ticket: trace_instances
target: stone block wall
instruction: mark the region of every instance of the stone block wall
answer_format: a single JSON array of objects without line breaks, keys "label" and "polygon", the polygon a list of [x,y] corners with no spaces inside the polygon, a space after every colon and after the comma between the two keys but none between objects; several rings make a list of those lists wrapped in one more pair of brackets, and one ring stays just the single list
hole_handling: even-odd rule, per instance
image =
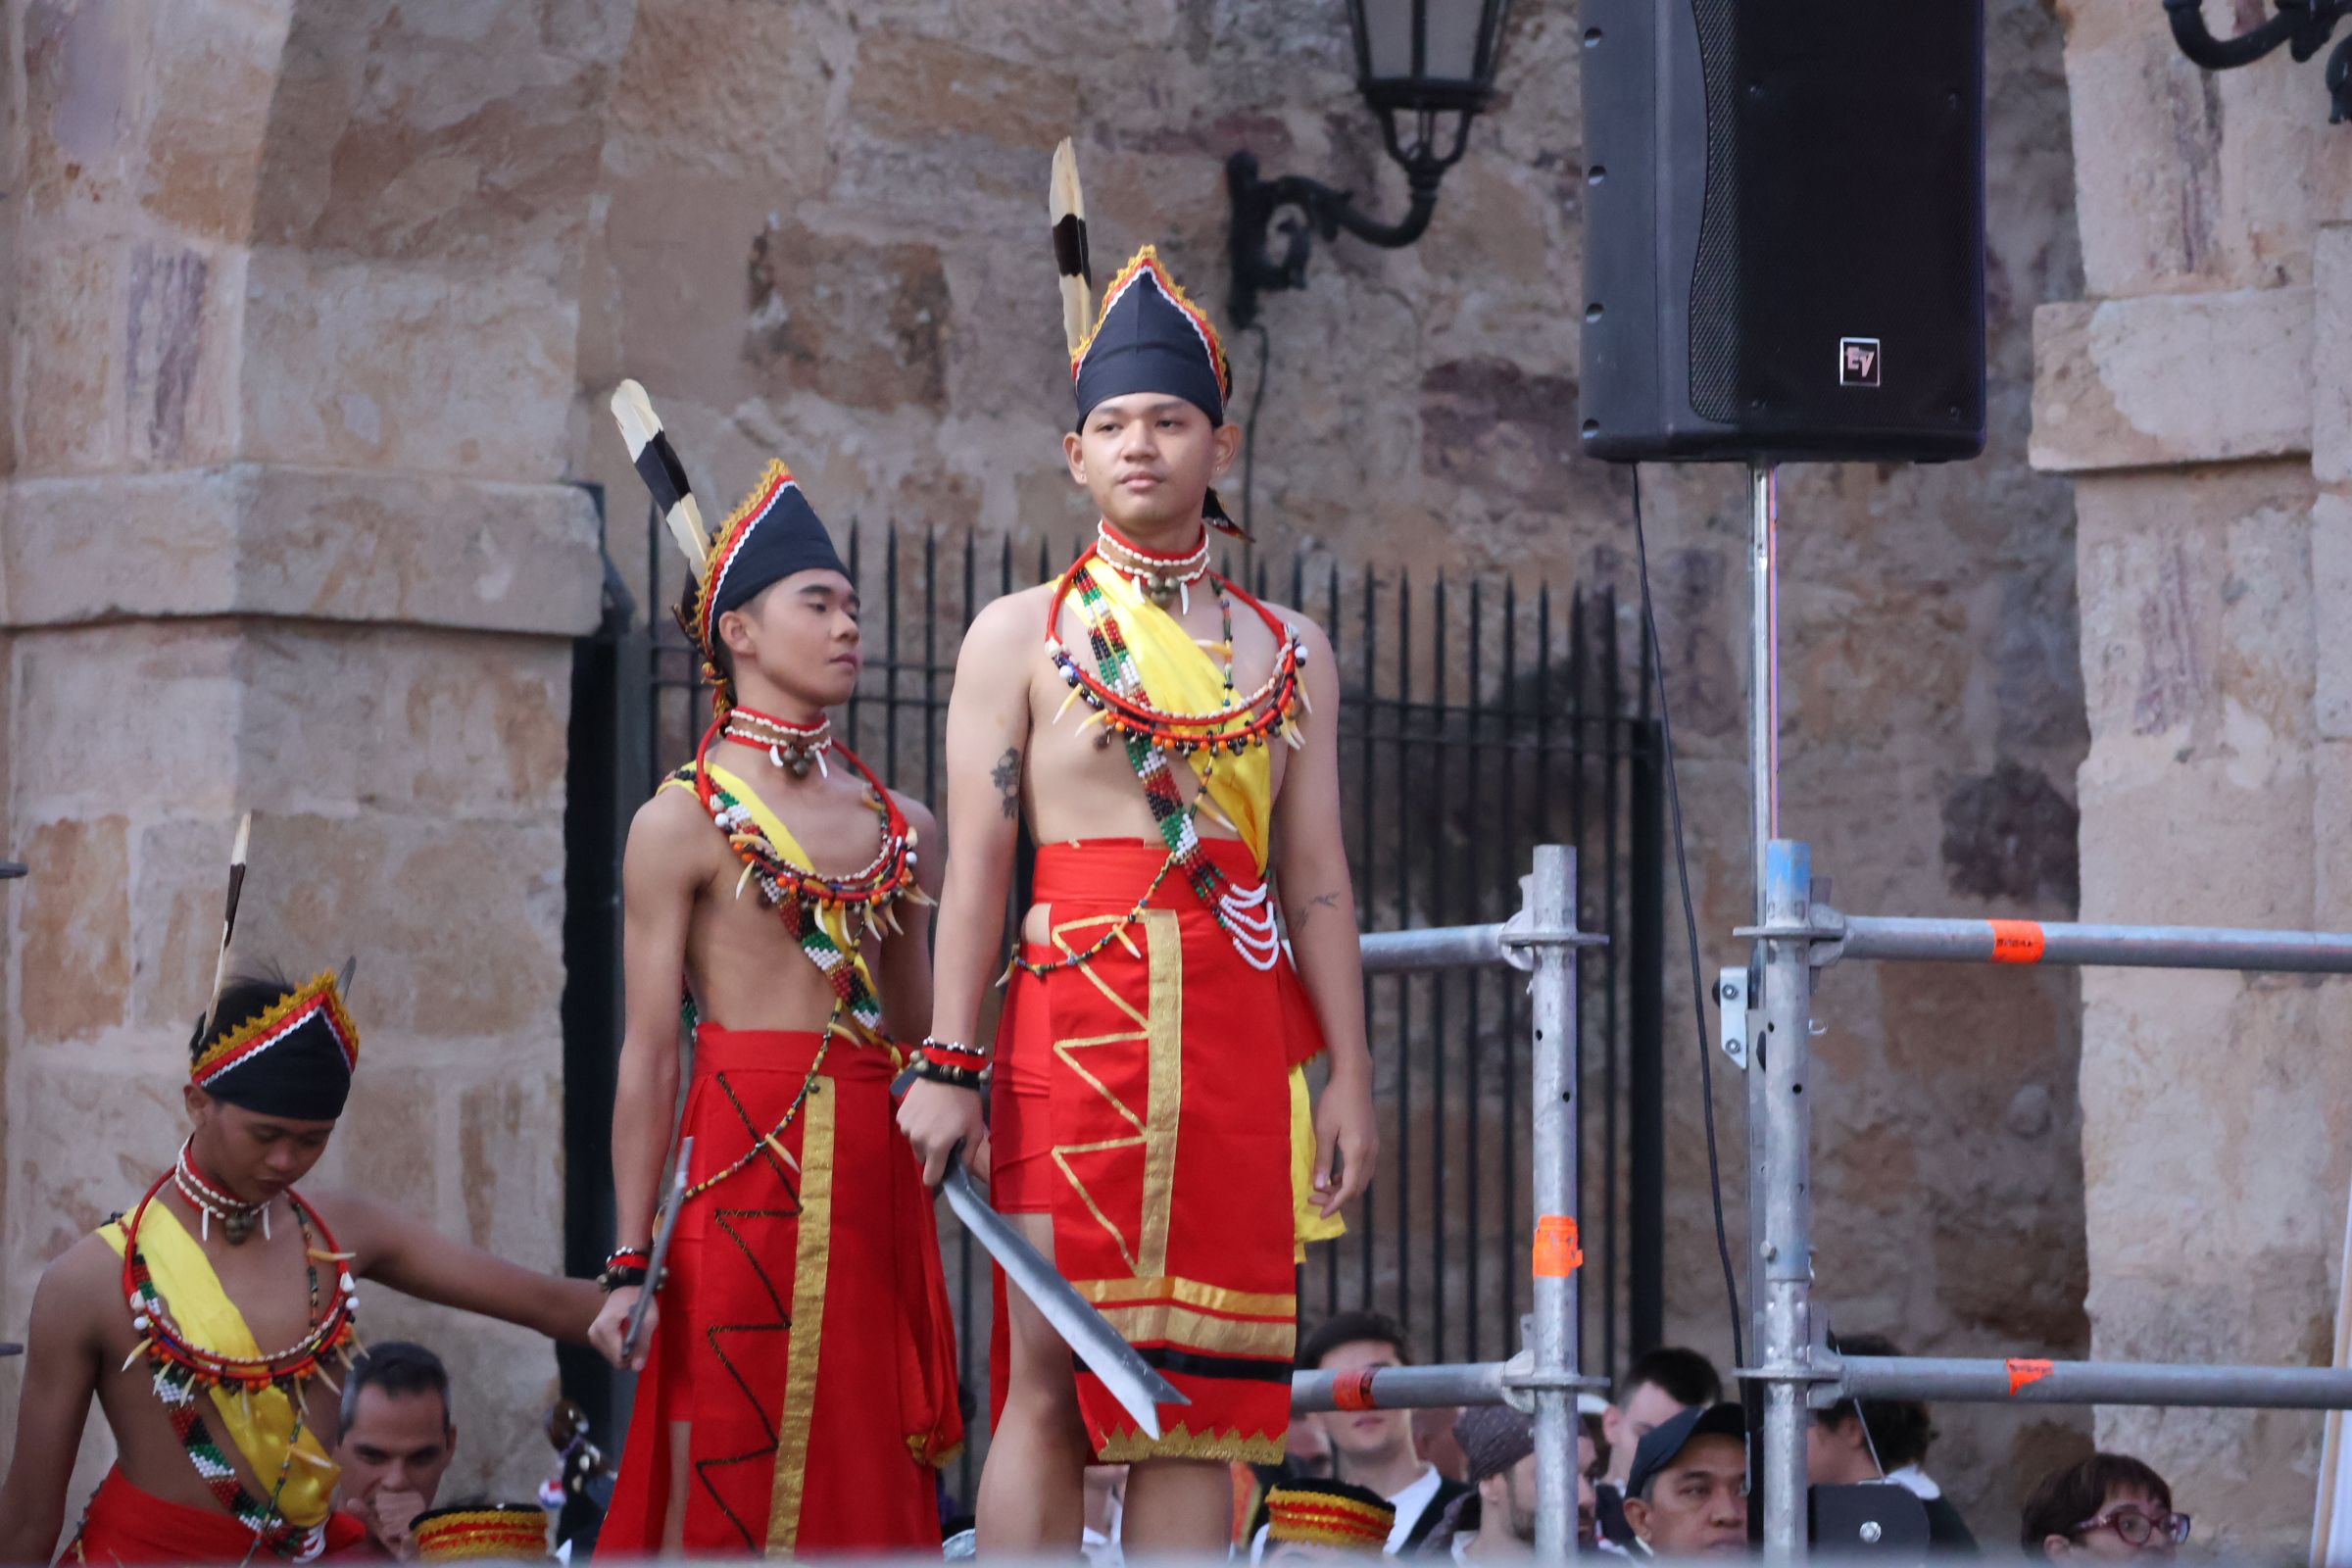
[{"label": "stone block wall", "polygon": [[[212,968],[224,858],[238,811],[258,813],[238,954],[307,974],[357,953],[362,1069],[348,1115],[316,1180],[398,1196],[447,1233],[546,1269],[560,1264],[563,823],[570,636],[595,623],[599,578],[593,499],[565,481],[579,275],[606,96],[629,19],[625,4],[366,3],[32,0],[8,6],[2,240],[10,306],[0,374],[0,840],[32,868],[0,902],[8,980],[0,1013],[0,1336],[18,1338],[40,1263],[133,1199],[177,1147],[185,1041]],[[375,1293],[371,1337],[414,1336],[443,1350],[460,1380],[465,1445],[452,1487],[527,1496],[551,1462],[538,1432],[556,1376],[544,1344]],[[73,1507],[109,1446],[93,1421]],[[0,1417],[14,1426],[14,1367],[0,1362]]]},{"label": "stone block wall", "polygon": [[[2125,0],[2078,0],[2066,16],[2085,299],[2044,307],[2036,321],[2035,465],[2075,475],[2083,680],[2092,745],[2080,774],[2083,915],[2094,919],[2331,929],[2352,923],[2339,624],[2352,606],[2342,541],[2347,511],[2343,394],[2352,202],[2343,126],[2329,127],[2320,73],[2283,57],[2215,77],[2179,58],[2161,19]],[[2330,1353],[2351,1156],[2340,1133],[2352,1108],[2342,980],[2090,970],[2083,975],[2082,1132],[2093,1351],[2104,1358],[2269,1363],[2324,1362]],[[2288,1413],[2105,1411],[2098,1418],[2100,1444],[2138,1453],[2170,1476],[2179,1500],[2223,1546],[2275,1556],[2308,1549],[2321,1417]],[[2235,30],[2243,18],[2209,7],[2216,30]]]}]

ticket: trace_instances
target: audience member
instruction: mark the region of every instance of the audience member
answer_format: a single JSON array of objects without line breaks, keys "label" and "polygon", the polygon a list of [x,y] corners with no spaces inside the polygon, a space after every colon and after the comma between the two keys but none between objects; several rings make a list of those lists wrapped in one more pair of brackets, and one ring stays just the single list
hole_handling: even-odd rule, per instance
[{"label": "audience member", "polygon": [[1383,1556],[1396,1523],[1396,1509],[1371,1489],[1340,1481],[1293,1481],[1273,1489],[1268,1495],[1269,1520],[1263,1560],[1269,1563]]},{"label": "audience member", "polygon": [[[1976,1553],[1979,1545],[1960,1514],[1922,1466],[1935,1435],[1929,1408],[1923,1401],[1876,1398],[1867,1401],[1845,1400],[1816,1413],[1807,1435],[1808,1477],[1812,1485],[1856,1485],[1884,1480],[1903,1487],[1922,1499],[1932,1548]],[[1902,1354],[1892,1342],[1879,1335],[1832,1336],[1832,1349],[1877,1358]]]},{"label": "audience member", "polygon": [[1600,1422],[1610,1469],[1596,1488],[1595,1509],[1599,1536],[1623,1549],[1636,1539],[1623,1511],[1627,1478],[1641,1441],[1652,1431],[1686,1411],[1714,1404],[1722,1398],[1722,1383],[1711,1362],[1692,1349],[1659,1346],[1635,1358],[1619,1384],[1615,1400],[1603,1408]]},{"label": "audience member", "polygon": [[1650,1555],[1672,1558],[1747,1550],[1746,1422],[1740,1404],[1717,1403],[1686,1411],[1653,1428],[1637,1446],[1626,1483],[1624,1512],[1641,1549]]},{"label": "audience member", "polygon": [[[1448,1480],[1420,1454],[1414,1444],[1410,1410],[1329,1411],[1316,1417],[1330,1440],[1336,1479],[1369,1489],[1389,1501],[1396,1513],[1389,1549],[1399,1553],[1423,1544],[1452,1501],[1468,1490],[1463,1484]],[[1410,1364],[1409,1346],[1399,1325],[1381,1313],[1353,1311],[1334,1315],[1301,1343],[1297,1362],[1301,1369],[1347,1371]]]},{"label": "audience member", "polygon": [[418,1557],[413,1526],[432,1506],[453,1457],[457,1441],[446,1367],[432,1351],[412,1343],[389,1341],[373,1347],[358,1359],[345,1380],[341,1407],[341,1435],[336,1456],[342,1467],[338,1502],[364,1525],[371,1553],[405,1561]]},{"label": "audience member", "polygon": [[2024,1507],[2020,1540],[2027,1553],[2061,1561],[2076,1557],[2129,1560],[2147,1552],[2168,1558],[2190,1537],[2191,1516],[2172,1511],[2172,1489],[2150,1466],[2131,1456],[2101,1452],[2048,1475],[2034,1489]]}]

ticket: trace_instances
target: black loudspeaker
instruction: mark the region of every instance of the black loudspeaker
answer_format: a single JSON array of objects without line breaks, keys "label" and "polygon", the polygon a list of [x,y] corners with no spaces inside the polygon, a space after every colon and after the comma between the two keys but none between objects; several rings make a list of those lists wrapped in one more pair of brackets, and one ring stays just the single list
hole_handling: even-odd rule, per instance
[{"label": "black loudspeaker", "polygon": [[1977,456],[1985,442],[1983,0],[1585,0],[1582,78],[1587,171],[1582,401],[1584,450],[1609,460],[1948,460]]}]

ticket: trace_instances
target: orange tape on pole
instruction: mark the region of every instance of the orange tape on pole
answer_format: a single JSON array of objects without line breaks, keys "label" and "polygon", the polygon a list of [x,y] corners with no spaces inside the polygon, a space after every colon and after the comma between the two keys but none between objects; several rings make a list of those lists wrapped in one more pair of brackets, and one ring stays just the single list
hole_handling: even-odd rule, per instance
[{"label": "orange tape on pole", "polygon": [[2013,1397],[2023,1388],[2050,1376],[2055,1364],[2049,1359],[2009,1358],[2006,1363],[2009,1377],[2009,1393]]},{"label": "orange tape on pole", "polygon": [[1577,1221],[1571,1216],[1545,1215],[1538,1217],[1533,1250],[1533,1273],[1536,1278],[1564,1278],[1572,1275],[1584,1262]]},{"label": "orange tape on pole", "polygon": [[1338,1410],[1348,1412],[1369,1411],[1378,1408],[1373,1397],[1373,1380],[1377,1368],[1362,1368],[1336,1374],[1333,1387],[1334,1403]]},{"label": "orange tape on pole", "polygon": [[1989,921],[1994,937],[1993,962],[2029,964],[2038,962],[2045,953],[2046,940],[2042,925],[2034,920],[1994,919]]}]

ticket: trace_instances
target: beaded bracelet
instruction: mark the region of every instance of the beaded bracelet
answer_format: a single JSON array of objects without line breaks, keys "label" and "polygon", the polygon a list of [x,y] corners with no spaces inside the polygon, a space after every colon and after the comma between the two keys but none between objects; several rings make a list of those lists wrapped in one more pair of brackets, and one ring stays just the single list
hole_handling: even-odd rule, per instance
[{"label": "beaded bracelet", "polygon": [[974,1061],[985,1062],[988,1058],[988,1052],[959,1042],[946,1041],[927,1036],[922,1042],[919,1049],[925,1053],[940,1053],[952,1057],[969,1058]]},{"label": "beaded bracelet", "polygon": [[643,1287],[648,1279],[648,1270],[644,1265],[614,1263],[608,1265],[597,1277],[597,1283],[601,1291],[609,1295],[619,1289]]},{"label": "beaded bracelet", "polygon": [[909,1066],[915,1077],[923,1081],[963,1089],[980,1090],[987,1081],[987,1071],[955,1064],[952,1060],[945,1061],[928,1051],[917,1054]]}]

